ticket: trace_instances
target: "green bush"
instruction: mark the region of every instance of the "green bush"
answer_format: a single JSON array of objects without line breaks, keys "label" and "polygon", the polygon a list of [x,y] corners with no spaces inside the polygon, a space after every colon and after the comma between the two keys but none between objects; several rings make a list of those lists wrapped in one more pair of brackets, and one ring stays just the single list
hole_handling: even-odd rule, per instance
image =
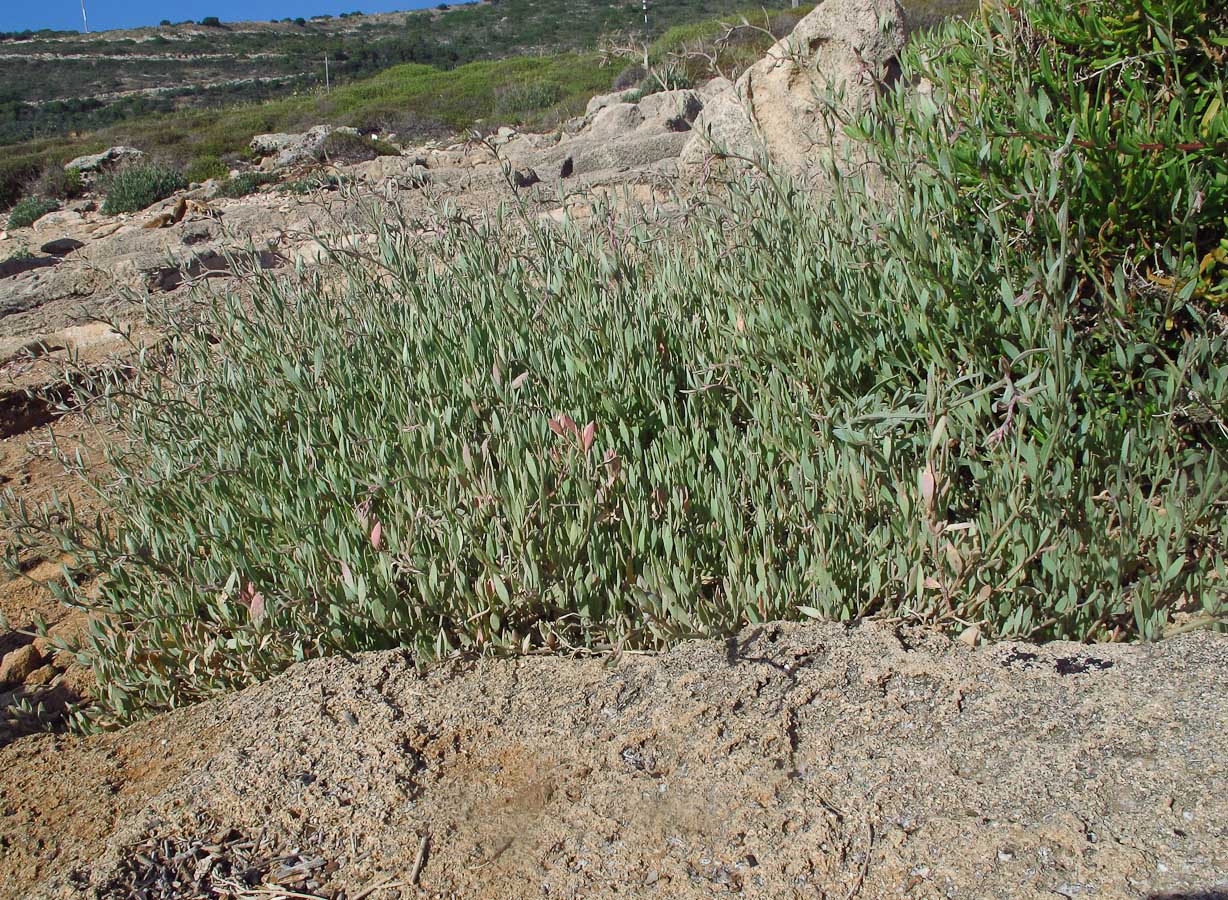
[{"label": "green bush", "polygon": [[186,187],[188,182],[178,170],[157,164],[138,164],[119,170],[105,182],[106,196],[100,212],[106,215],[140,211]]},{"label": "green bush", "polygon": [[683,68],[673,65],[666,65],[650,71],[637,88],[628,98],[628,102],[638,102],[648,95],[665,91],[684,89],[694,87],[694,81]]},{"label": "green bush", "polygon": [[260,186],[277,181],[276,176],[270,173],[262,172],[246,172],[228,180],[219,185],[214,193],[214,197],[239,198],[249,195],[257,191]]},{"label": "green bush", "polygon": [[29,227],[40,217],[59,208],[59,204],[55,201],[39,197],[27,197],[17,203],[11,210],[8,217],[8,228],[12,229],[16,228]]},{"label": "green bush", "polygon": [[220,180],[229,178],[230,167],[216,155],[204,155],[194,159],[184,171],[184,178],[190,183],[203,183],[210,180]]},{"label": "green bush", "polygon": [[[1199,267],[1224,244],[1223,118],[1208,112],[1223,91],[1223,68],[1205,64],[1225,23],[1209,0],[1176,0],[1128,17],[1110,0],[1071,13],[1061,0],[1044,0],[929,33],[904,58],[901,85],[931,79],[928,97],[894,92],[848,127],[886,178],[860,167],[815,196],[773,180],[748,182],[666,234],[645,225],[585,231],[526,222],[440,229],[429,237],[378,214],[371,259],[337,254],[345,278],[307,271],[288,281],[256,275],[249,297],[220,298],[199,323],[168,316],[166,353],[145,355],[138,376],[105,388],[93,409],[120,429],[101,490],[112,513],[103,521],[18,509],[15,547],[49,541],[101,579],[97,596],[70,585],[65,599],[96,611],[82,649],[103,686],[94,722],[119,722],[246,684],[309,656],[406,645],[425,658],[447,653],[626,647],[654,648],[775,618],[884,616],[1009,638],[1146,639],[1228,618],[1228,345],[1221,304]],[[1103,214],[1111,177],[1117,219]]]},{"label": "green bush", "polygon": [[553,82],[537,81],[506,86],[495,92],[494,112],[498,116],[510,116],[543,110],[555,105],[563,99],[566,93],[561,85]]}]

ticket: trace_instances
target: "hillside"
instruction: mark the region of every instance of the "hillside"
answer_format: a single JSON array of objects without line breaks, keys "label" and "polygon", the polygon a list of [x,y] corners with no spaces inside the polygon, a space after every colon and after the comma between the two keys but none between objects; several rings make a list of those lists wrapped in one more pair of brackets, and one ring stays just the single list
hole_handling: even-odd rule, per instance
[{"label": "hillside", "polygon": [[[0,63],[6,72],[0,88],[0,146],[75,131],[92,130],[152,114],[252,102],[324,89],[326,56],[332,85],[344,84],[405,62],[448,69],[478,60],[594,49],[601,36],[629,32],[643,36],[641,3],[584,0],[498,0],[477,4],[410,12],[259,22],[222,23],[214,28],[191,22],[86,35],[68,33],[12,35],[0,42]],[[652,7],[647,36],[655,39],[673,27],[754,8],[742,0],[672,0]],[[961,0],[926,0],[915,5],[919,21],[967,7]]]},{"label": "hillside", "polygon": [[[302,130],[322,122],[421,140],[510,125],[549,129],[582,111],[586,98],[612,85],[624,87],[642,77],[630,54],[598,54],[597,45],[632,24],[627,7],[600,7],[581,17],[561,0],[502,0],[495,6],[485,4],[448,10],[311,20],[304,23],[242,23],[213,28],[190,24],[88,35],[36,35],[0,41],[0,54],[11,71],[25,73],[0,85],[0,165],[0,211],[27,194],[47,191],[38,178],[78,156],[118,144],[131,145],[184,167],[202,159],[239,156],[255,133]],[[740,0],[697,0],[667,7],[651,17],[653,60],[684,71],[689,81],[721,74],[735,76],[812,7],[750,9]],[[970,9],[968,0],[916,0],[906,5],[911,27],[921,28]],[[322,60],[328,52],[334,89],[324,92]],[[165,87],[162,73],[173,69],[173,87]],[[51,199],[64,199],[53,187]]]}]

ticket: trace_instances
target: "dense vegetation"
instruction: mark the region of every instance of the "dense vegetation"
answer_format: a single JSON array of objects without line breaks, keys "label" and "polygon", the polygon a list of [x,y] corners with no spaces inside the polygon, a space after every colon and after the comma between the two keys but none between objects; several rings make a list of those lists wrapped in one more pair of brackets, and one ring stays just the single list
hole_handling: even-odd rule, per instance
[{"label": "dense vegetation", "polygon": [[900,86],[927,78],[933,91],[919,98],[901,86],[849,128],[887,177],[877,188],[847,176],[827,195],[806,195],[773,178],[740,184],[722,204],[699,207],[686,225],[554,230],[530,220],[444,228],[434,244],[380,210],[375,258],[338,257],[348,276],[261,277],[250,304],[223,298],[197,322],[168,318],[169,345],[92,407],[124,434],[110,450],[118,477],[99,485],[113,514],[97,524],[56,510],[19,516],[27,540],[53,540],[102,578],[97,598],[72,587],[65,598],[99,613],[83,648],[105,687],[94,722],[117,722],[248,683],[307,656],[401,645],[434,654],[661,646],[774,618],[887,616],[1004,637],[1116,640],[1223,623],[1228,613],[1228,300],[1224,92],[1225,12],[1211,0],[1094,0],[1075,10],[1060,0],[1040,0],[941,28],[910,46]]},{"label": "dense vegetation", "polygon": [[187,187],[188,181],[178,170],[157,164],[135,164],[121,169],[107,179],[104,185],[105,198],[100,211],[107,215],[139,211]]},{"label": "dense vegetation", "polygon": [[7,227],[11,229],[31,226],[39,217],[57,209],[58,205],[55,201],[36,197],[30,197],[24,199],[13,207],[8,216]]}]

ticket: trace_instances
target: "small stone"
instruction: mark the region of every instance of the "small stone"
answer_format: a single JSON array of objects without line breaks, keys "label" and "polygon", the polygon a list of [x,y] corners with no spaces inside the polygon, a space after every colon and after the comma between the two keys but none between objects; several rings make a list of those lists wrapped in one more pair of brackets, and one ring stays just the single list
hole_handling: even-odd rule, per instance
[{"label": "small stone", "polygon": [[979,626],[974,625],[967,628],[958,636],[958,640],[970,648],[974,648],[980,643],[981,634]]},{"label": "small stone", "polygon": [[6,654],[0,662],[0,685],[19,684],[24,682],[29,676],[43,665],[43,658],[33,644],[27,644]]},{"label": "small stone", "polygon": [[51,255],[61,257],[69,254],[86,245],[81,241],[66,237],[57,239],[44,243],[40,248],[41,252]]},{"label": "small stone", "polygon": [[29,674],[25,679],[24,683],[29,686],[34,686],[49,685],[59,674],[59,670],[51,665],[43,665]]}]

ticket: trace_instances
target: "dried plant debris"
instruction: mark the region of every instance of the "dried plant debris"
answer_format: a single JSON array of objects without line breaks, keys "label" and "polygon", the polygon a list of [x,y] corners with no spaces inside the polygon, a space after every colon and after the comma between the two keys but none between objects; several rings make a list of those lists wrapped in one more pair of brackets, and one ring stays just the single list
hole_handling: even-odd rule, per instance
[{"label": "dried plant debris", "polygon": [[207,838],[188,834],[152,835],[130,847],[112,879],[99,891],[99,897],[129,900],[268,900],[296,898],[324,898],[338,900],[345,892],[321,891],[337,865],[297,848],[283,850],[263,834],[253,837],[231,827],[203,831]]}]

